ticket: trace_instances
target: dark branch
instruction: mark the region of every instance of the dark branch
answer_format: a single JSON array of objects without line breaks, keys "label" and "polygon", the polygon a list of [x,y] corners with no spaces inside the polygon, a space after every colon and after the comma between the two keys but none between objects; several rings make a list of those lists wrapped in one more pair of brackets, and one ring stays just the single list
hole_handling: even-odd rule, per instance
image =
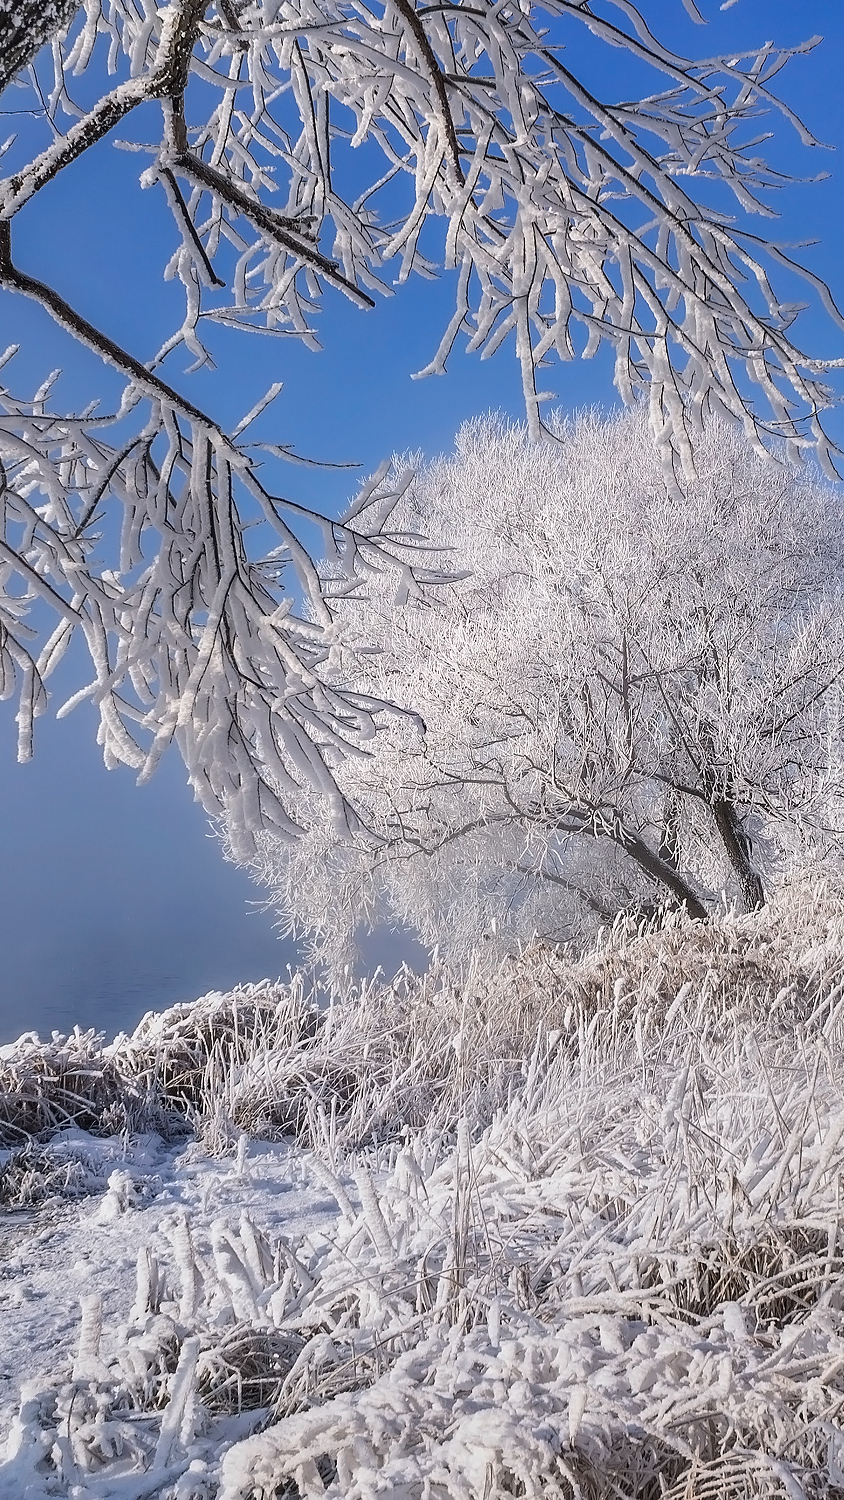
[{"label": "dark branch", "polygon": [[14,266],[11,256],[11,226],[8,220],[0,220],[0,286],[27,296],[47,309],[56,322],[80,342],[97,354],[109,365],[130,378],[143,394],[157,400],[163,400],[179,414],[214,432],[218,431],[217,425],[199,409],[176,392],[138,360],[82,317],[54,289],[20,271]]},{"label": "dark branch", "polygon": [[395,8],[411,32],[424,62],[440,106],[440,122],[445,133],[454,172],[459,184],[463,187],[465,180],[460,161],[460,151],[449,104],[445,80],[423,26],[409,0],[391,0]]},{"label": "dark branch", "polygon": [[32,63],[40,49],[68,27],[78,7],[78,0],[0,0],[0,93],[16,75]]},{"label": "dark branch", "polygon": [[290,221],[284,220],[257,200],[252,198],[231,179],[192,153],[186,152],[176,156],[173,166],[190,180],[211,192],[249,219],[264,235],[295,255],[305,264],[309,265],[360,305],[370,309],[375,307],[375,301],[339,272],[336,262],[327,258],[314,246],[291,232],[287,226]]}]

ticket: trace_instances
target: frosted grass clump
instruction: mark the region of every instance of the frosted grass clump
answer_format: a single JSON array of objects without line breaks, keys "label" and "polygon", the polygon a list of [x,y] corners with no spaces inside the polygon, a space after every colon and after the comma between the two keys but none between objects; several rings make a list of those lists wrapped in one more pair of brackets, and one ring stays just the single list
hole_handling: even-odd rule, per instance
[{"label": "frosted grass clump", "polygon": [[[83,1298],[76,1362],[25,1393],[0,1466],[0,1492],[168,1500],[269,1500],[269,1496],[492,1500],[505,1496],[618,1497],[839,1499],[844,1492],[844,1275],[840,1195],[844,1158],[844,1105],[839,1070],[844,1006],[840,912],[835,892],[794,888],[774,912],[633,935],[617,930],[588,961],[542,970],[548,956],[536,952],[473,1003],[490,1017],[534,994],[534,1043],[518,1060],[501,1050],[497,1069],[508,1095],[483,1118],[473,1083],[464,1084],[465,1111],[447,1127],[442,1112],[420,1127],[355,1145],[325,1115],[318,1149],[299,1147],[300,1168],[337,1203],[336,1222],[294,1238],[265,1231],[259,1209],[202,1223],[176,1205],[139,1248],[135,1295],[120,1321],[104,1317],[105,1285]],[[348,1032],[330,1032],[334,1064],[355,1073]],[[482,1054],[476,1033],[466,1032],[463,1067]],[[417,1008],[429,1011],[431,996],[420,983]],[[424,1049],[413,1066],[424,1088]]]},{"label": "frosted grass clump", "polygon": [[0,1148],[20,1148],[33,1138],[43,1140],[62,1128],[74,1127],[106,1134],[116,1133],[131,1123],[136,1128],[142,1128],[143,1103],[103,1046],[103,1036],[92,1030],[83,1032],[77,1027],[67,1038],[54,1032],[51,1040],[43,1041],[34,1033],[27,1033],[14,1043],[0,1047]]},{"label": "frosted grass clump", "polygon": [[481,1129],[521,1086],[538,1040],[572,1050],[584,1025],[615,1049],[632,1029],[668,1026],[682,1010],[700,1035],[722,1046],[743,1026],[761,1027],[767,1037],[790,1036],[798,1022],[814,1037],[828,1021],[837,1027],[839,1002],[844,1003],[844,894],[834,879],[795,878],[761,914],[726,913],[704,924],[670,912],[656,922],[621,919],[580,959],[548,944],[534,944],[491,970],[482,954],[461,973],[434,963],[423,977],[403,970],[391,984],[376,978],[331,999],[308,993],[301,974],[286,983],[249,985],[144,1017],[133,1035],[108,1044],[91,1032],[41,1043],[30,1034],[0,1053],[0,1116],[7,1144],[19,1147],[32,1137],[43,1141],[70,1123],[103,1135],[154,1129],[167,1137],[193,1130],[211,1151],[227,1153],[242,1134],[269,1140],[289,1139],[335,1154],[402,1137],[408,1128],[453,1129],[461,1116]]}]

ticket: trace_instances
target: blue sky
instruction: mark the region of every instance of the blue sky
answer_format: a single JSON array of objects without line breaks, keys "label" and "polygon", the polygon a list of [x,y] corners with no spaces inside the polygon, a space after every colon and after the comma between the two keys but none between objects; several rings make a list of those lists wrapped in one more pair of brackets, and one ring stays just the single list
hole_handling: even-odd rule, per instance
[{"label": "blue sky", "polygon": [[[63,722],[39,720],[35,761],[23,768],[14,763],[14,708],[0,703],[0,1042],[27,1028],[98,1024],[108,1031],[134,1021],[145,1009],[284,970],[295,954],[276,939],[270,918],[249,905],[260,897],[244,875],[223,862],[203,814],[192,802],[175,752],[148,786],[138,790],[129,771],[105,772],[94,739],[93,713],[83,708]],[[290,341],[221,334],[217,372],[181,378],[182,355],[169,362],[167,377],[224,423],[236,421],[274,380],[284,380],[284,393],[262,422],[259,434],[328,460],[356,460],[369,470],[392,450],[420,449],[430,454],[448,446],[460,421],[490,406],[521,414],[517,366],[508,345],[488,363],[456,350],[447,377],[416,382],[409,377],[430,359],[451,309],[449,279],[435,284],[416,280],[370,313],[359,312],[340,296],[328,294],[319,323],[324,349],[318,356]],[[138,189],[139,159],[103,143],[47,188],[15,221],[15,257],[21,268],[51,281],[72,303],[145,360],[179,319],[180,288],[160,280],[160,269],[173,248],[173,228],[160,195]],[[784,189],[775,201],[783,219],[769,229],[773,238],[819,240],[802,254],[844,300],[843,116],[844,22],[840,0],[741,0],[725,13],[714,0],[700,0],[709,27],[692,26],[678,0],[641,0],[654,31],[682,51],[701,56],[768,40],[794,42],[820,32],[826,40],[815,52],[792,63],[781,81],[783,94],[834,152],[807,152],[778,119],[768,158],[797,173],[830,172],[827,182]],[[110,376],[55,328],[37,307],[0,294],[0,341],[23,344],[13,369],[15,390],[30,388],[61,364],[68,407],[109,391]],[[594,361],[554,367],[544,380],[565,408],[614,400],[609,357],[603,352]],[[340,506],[355,484],[348,474],[294,468],[285,471],[287,492],[328,508]],[[814,311],[803,318],[802,341],[819,353],[844,353],[844,336]],[[625,92],[620,77],[602,77],[604,93]],[[836,413],[831,426],[844,444],[844,413]],[[620,68],[624,58],[603,52],[602,64]]]}]

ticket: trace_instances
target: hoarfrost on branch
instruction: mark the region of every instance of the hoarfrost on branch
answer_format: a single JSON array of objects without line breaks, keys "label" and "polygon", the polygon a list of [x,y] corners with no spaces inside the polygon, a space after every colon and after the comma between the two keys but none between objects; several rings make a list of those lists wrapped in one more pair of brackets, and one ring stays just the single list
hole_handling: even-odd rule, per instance
[{"label": "hoarfrost on branch", "polygon": [[[617,389],[627,402],[644,388],[667,475],[693,473],[692,435],[713,411],[737,417],[758,448],[777,436],[833,465],[820,414],[830,401],[822,361],[805,357],[788,333],[799,308],[775,292],[767,267],[789,278],[796,268],[786,252],[748,228],[748,214],[771,218],[764,191],[783,180],[758,154],[777,111],[809,146],[818,142],[772,90],[773,79],[803,44],[693,62],[662,45],[629,0],[594,7],[575,0],[520,4],[334,0],[174,0],[168,5],[89,0],[69,17],[67,6],[6,8],[5,69],[23,68],[4,98],[40,101],[0,183],[0,286],[34,301],[128,380],[117,413],[52,414],[48,383],[29,401],[1,395],[0,662],[4,695],[19,694],[20,754],[30,754],[33,718],[46,707],[46,681],[75,631],[84,636],[95,671],[85,692],[98,707],[104,756],[149,774],[169,740],[177,739],[197,795],[212,814],[226,810],[244,851],[260,827],[295,833],[288,794],[304,782],[329,798],[342,822],[349,815],[333,774],[342,757],[372,736],[375,704],[336,685],[337,622],[331,594],[387,570],[401,599],[427,580],[423,556],[387,530],[390,503],[360,503],[343,524],[331,522],[264,488],[246,432],[254,410],[232,435],[156,373],[165,357],[184,349],[194,369],[210,362],[209,333],[216,325],[298,338],[316,348],[315,313],[326,289],[367,308],[412,273],[455,272],[456,310],[424,374],[441,371],[459,334],[485,357],[514,335],[532,440],[543,434],[538,374],[551,354],[566,359],[612,345]],[[13,221],[66,168],[105,137],[142,156],[142,186],[165,194],[178,240],[165,274],[184,286],[184,319],[148,365],[115,342],[15,259]],[[654,77],[647,98],[600,98],[568,60],[582,46]],[[303,543],[303,524],[320,523],[328,555],[343,560],[328,584]],[[119,140],[121,124],[137,109],[152,140]],[[809,272],[800,271],[836,317],[828,290]],[[246,531],[257,518],[273,537],[266,546]],[[59,623],[43,637],[45,605]]]}]

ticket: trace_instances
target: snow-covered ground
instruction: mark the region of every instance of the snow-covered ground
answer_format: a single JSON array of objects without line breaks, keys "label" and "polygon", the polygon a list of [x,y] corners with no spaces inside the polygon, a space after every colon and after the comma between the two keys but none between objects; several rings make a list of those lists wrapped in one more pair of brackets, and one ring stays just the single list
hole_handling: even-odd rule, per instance
[{"label": "snow-covered ground", "polygon": [[73,1129],[53,1139],[54,1155],[83,1162],[98,1192],[75,1201],[55,1201],[44,1208],[7,1211],[0,1223],[0,1422],[7,1431],[25,1383],[48,1386],[57,1380],[70,1380],[78,1346],[82,1299],[101,1298],[104,1360],[116,1357],[118,1328],[129,1316],[136,1297],[139,1255],[142,1267],[157,1253],[165,1264],[172,1251],[172,1237],[180,1222],[188,1221],[199,1252],[209,1253],[213,1225],[238,1228],[242,1214],[250,1215],[268,1236],[332,1233],[337,1215],[336,1201],[304,1173],[300,1154],[281,1144],[249,1145],[242,1159],[213,1159],[192,1143],[168,1147],[156,1135],[131,1141],[103,1140]]},{"label": "snow-covered ground", "polygon": [[[319,1032],[305,1030],[283,1056],[242,1058],[224,1093],[227,1112],[195,1119],[195,1139],[165,1144],[158,1136],[55,1134],[45,1150],[82,1161],[68,1183],[100,1190],[11,1219],[3,1244],[0,1352],[3,1363],[5,1456],[0,1462],[0,1496],[186,1500],[316,1499],[497,1500],[512,1496],[703,1500],[756,1496],[843,1500],[844,1482],[844,1247],[840,1205],[844,1163],[844,907],[804,904],[754,919],[727,919],[715,929],[687,926],[621,942],[575,966],[537,953],[469,994],[427,988],[402,996],[413,1075],[383,1025],[384,996],[332,1021],[332,1108],[316,1085],[327,1078]],[[225,1132],[240,1110],[263,1118],[282,1078],[298,1136],[272,1142]],[[533,1050],[507,1055],[507,1036],[542,986]],[[374,1082],[359,1078],[352,1035],[362,1036]],[[426,1120],[403,1127],[412,1099],[425,1100]],[[360,1130],[359,1092],[364,1090],[373,1127]],[[450,1075],[436,1040],[449,1031]],[[380,1015],[380,1052],[365,1017]],[[292,1097],[297,1086],[310,1097],[310,1113]],[[56,1186],[42,1156],[39,1180]]]}]

